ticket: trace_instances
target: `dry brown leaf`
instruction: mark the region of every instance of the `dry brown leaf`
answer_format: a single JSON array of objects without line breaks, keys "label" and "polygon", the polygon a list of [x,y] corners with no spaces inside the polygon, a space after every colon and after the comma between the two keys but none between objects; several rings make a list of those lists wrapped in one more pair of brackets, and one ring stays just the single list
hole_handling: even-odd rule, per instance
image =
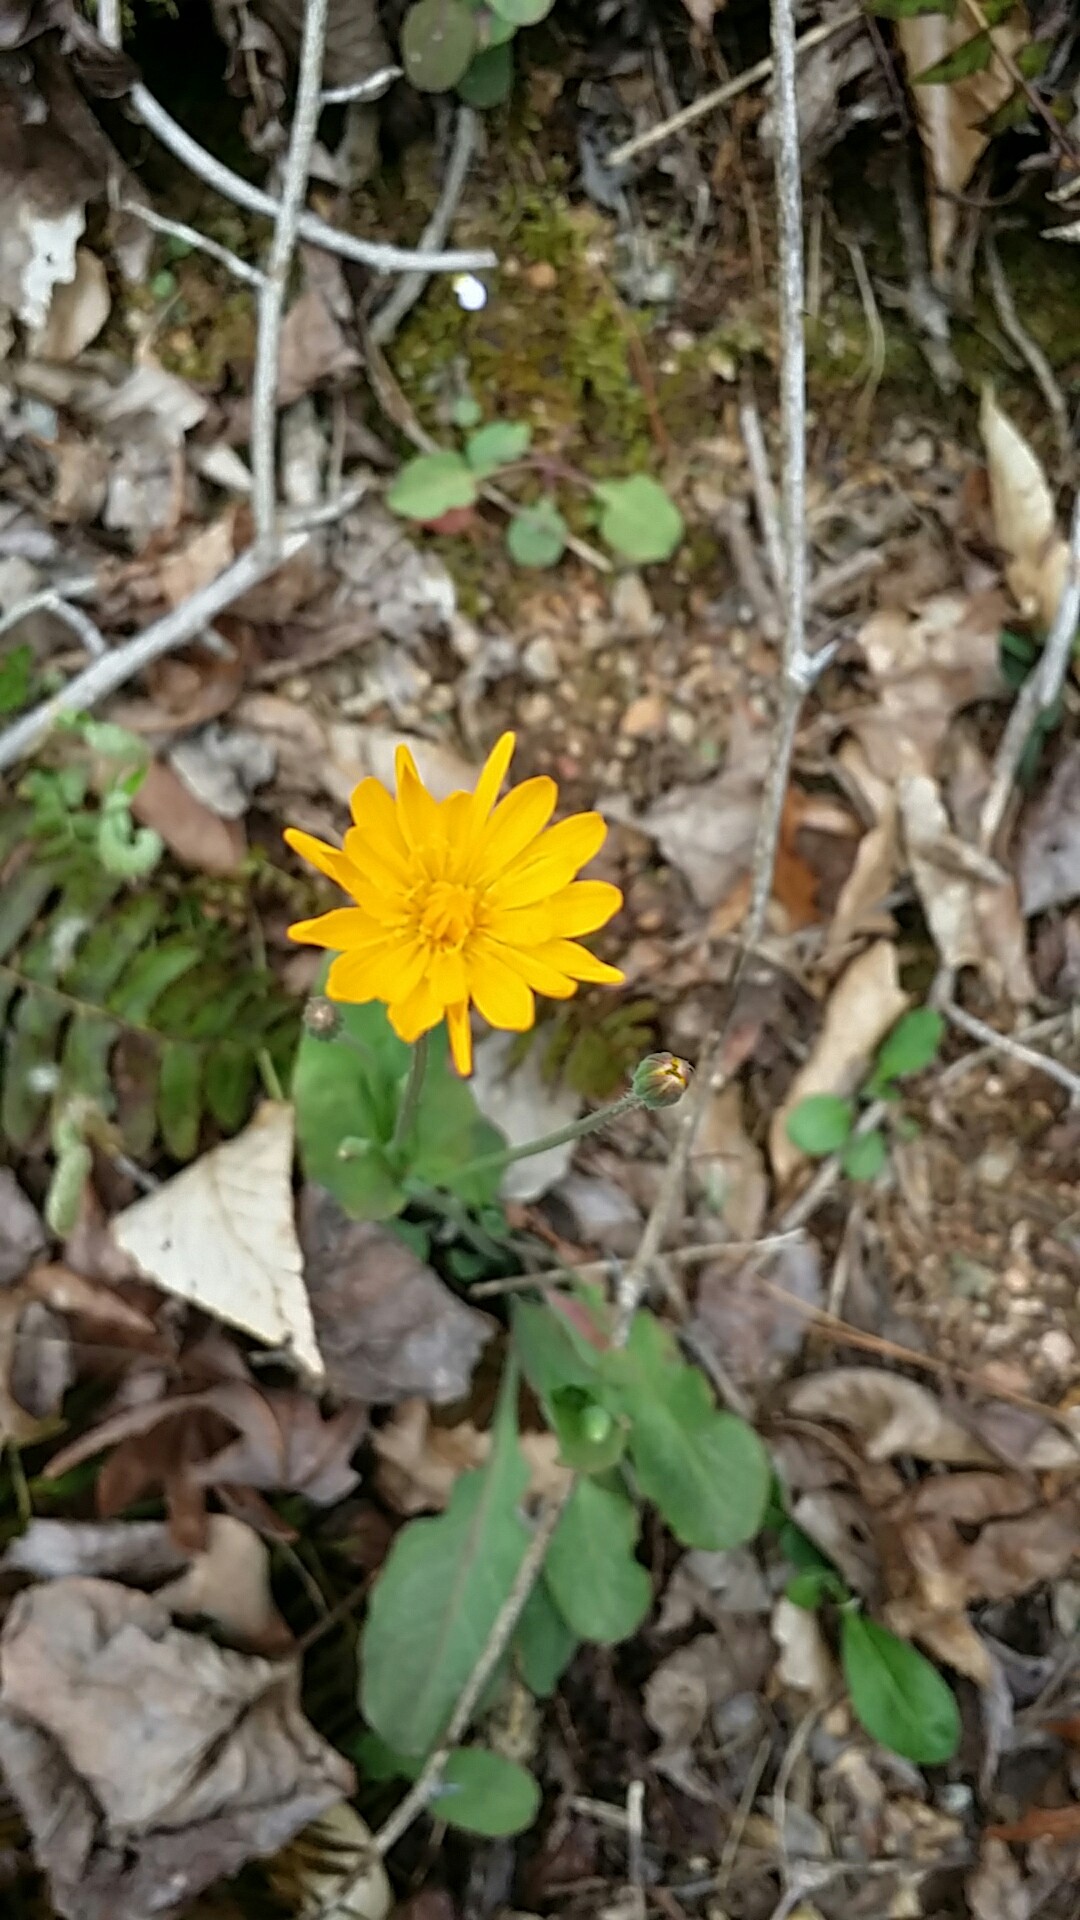
[{"label": "dry brown leaf", "polygon": [[1032,1513],[988,1523],[960,1561],[958,1569],[964,1581],[967,1599],[991,1601],[1015,1597],[1038,1585],[1061,1578],[1080,1554],[1080,1508],[1074,1498],[1063,1498]]},{"label": "dry brown leaf", "polygon": [[[935,278],[943,281],[951,261],[960,215],[959,199],[989,141],[983,124],[1013,93],[1013,81],[999,60],[993,57],[985,70],[946,84],[914,85],[912,90],[930,184],[929,209],[931,265]],[[911,82],[974,36],[976,28],[962,7],[952,19],[938,13],[897,18],[896,33]],[[1025,9],[1017,7],[993,34],[994,44],[1015,56],[1029,36]]]},{"label": "dry brown leaf", "polygon": [[347,806],[354,786],[371,774],[393,789],[395,746],[406,743],[414,754],[423,782],[438,799],[446,798],[452,790],[475,786],[476,771],[448,747],[402,731],[347,722],[324,722],[307,707],[277,694],[257,693],[246,696],[235,709],[238,722],[270,741],[276,752],[281,786],[306,794],[322,793],[337,804]]},{"label": "dry brown leaf", "polygon": [[114,1238],[147,1275],[170,1293],[273,1347],[283,1347],[318,1378],[324,1372],[302,1277],[303,1260],[293,1218],[294,1114],[287,1102],[265,1102],[245,1131],[199,1158],[170,1181],[120,1214],[113,1222]]},{"label": "dry brown leaf", "polygon": [[810,1095],[824,1093],[847,1095],[856,1087],[876,1047],[908,1006],[908,997],[899,986],[897,953],[892,943],[880,940],[855,959],[838,980],[826,1007],[821,1030],[809,1058],[798,1074],[770,1125],[769,1148],[774,1174],[782,1184],[805,1158],[787,1137],[786,1123],[795,1106]]},{"label": "dry brown leaf", "polygon": [[351,1220],[326,1189],[308,1184],[300,1201],[300,1235],[304,1256],[304,1278],[311,1304],[317,1342],[325,1363],[327,1383],[334,1392],[370,1404],[397,1403],[418,1394],[438,1405],[465,1397],[480,1352],[496,1330],[496,1323],[462,1302],[400,1238],[376,1222]]},{"label": "dry brown leaf", "polygon": [[86,439],[67,432],[47,445],[53,469],[53,488],[47,510],[49,519],[56,524],[67,525],[92,522],[100,514],[106,497],[109,471],[109,453],[97,439]]},{"label": "dry brown leaf", "polygon": [[1030,1920],[1033,1913],[1033,1892],[1026,1883],[1019,1863],[1003,1839],[984,1836],[981,1840],[977,1865],[966,1881],[965,1892],[972,1920]]},{"label": "dry brown leaf", "polygon": [[325,380],[348,373],[359,364],[359,355],[317,290],[309,289],[298,297],[285,316],[281,328],[277,398],[280,407],[288,406]]},{"label": "dry brown leaf", "polygon": [[214,1513],[208,1517],[206,1547],[193,1555],[186,1569],[157,1592],[156,1598],[175,1616],[205,1616],[222,1629],[228,1639],[271,1657],[291,1647],[294,1638],[275,1607],[270,1590],[270,1554],[267,1545],[250,1526],[227,1514]]},{"label": "dry brown leaf", "polygon": [[[389,1420],[372,1431],[372,1443],[379,1460],[376,1482],[381,1496],[405,1518],[426,1511],[446,1509],[455,1482],[462,1473],[483,1465],[490,1454],[491,1438],[466,1419],[445,1428],[434,1423],[428,1403],[418,1398],[400,1403]],[[529,1469],[529,1494],[540,1499],[556,1492],[566,1483],[567,1470],[559,1461],[559,1441],[552,1433],[526,1432],[520,1436],[520,1448]]]},{"label": "dry brown leaf", "polygon": [[907,1453],[916,1459],[962,1465],[992,1465],[992,1455],[956,1419],[947,1413],[931,1390],[902,1375],[871,1367],[836,1368],[801,1380],[790,1389],[787,1402],[789,1409],[805,1418],[830,1420],[857,1432],[868,1459],[879,1463]]},{"label": "dry brown leaf", "polygon": [[235,557],[237,538],[237,509],[232,507],[210,523],[199,528],[185,540],[177,544],[156,565],[156,584],[168,607],[177,607],[224,572]]},{"label": "dry brown leaf", "polygon": [[[268,1879],[290,1920],[385,1920],[391,1909],[400,1920],[405,1908],[395,1905],[392,1888],[371,1830],[350,1804],[342,1802],[306,1829],[268,1868]],[[445,1920],[456,1920],[456,1910],[451,1906]]]},{"label": "dry brown leaf", "polygon": [[89,248],[77,247],[75,255],[75,271],[73,279],[54,288],[45,325],[30,341],[31,350],[37,359],[65,363],[75,361],[100,333],[109,316],[111,305],[107,274],[103,262]]},{"label": "dry brown leaf", "polygon": [[143,1920],[147,1912],[172,1920],[212,1881],[236,1872],[250,1858],[275,1853],[304,1826],[353,1790],[353,1770],[310,1726],[299,1707],[297,1665],[237,1653],[175,1627],[160,1600],[102,1580],[66,1578],[28,1590],[13,1601],[0,1636],[0,1764],[33,1836],[37,1860],[48,1876],[53,1904],[65,1920]]},{"label": "dry brown leaf", "polygon": [[749,871],[764,780],[770,762],[771,742],[765,733],[745,727],[735,730],[728,759],[722,771],[704,783],[671,789],[635,824],[657,841],[664,858],[681,872],[700,906],[717,908],[737,882]]},{"label": "dry brown leaf", "polygon": [[1080,746],[1074,745],[1063,754],[1048,783],[1026,814],[1020,837],[1017,872],[1023,914],[1032,916],[1080,899]]},{"label": "dry brown leaf", "polygon": [[997,541],[1007,556],[1006,578],[1022,614],[1048,630],[1053,623],[1065,583],[1069,549],[1058,527],[1053,496],[1041,465],[1031,446],[998,404],[989,385],[984,390],[979,422],[987,453],[991,498]]},{"label": "dry brown leaf", "polygon": [[894,922],[883,905],[900,873],[896,807],[891,795],[879,819],[860,839],[852,869],[841,890],[827,934],[823,956],[825,962],[842,953],[857,935],[890,935]]},{"label": "dry brown leaf", "polygon": [[695,1764],[693,1748],[714,1710],[724,1702],[762,1686],[772,1663],[771,1638],[762,1618],[731,1615],[721,1632],[700,1635],[664,1659],[645,1683],[642,1703],[645,1719],[660,1737],[660,1745],[649,1763],[696,1799],[710,1800],[716,1791]]},{"label": "dry brown leaf", "polygon": [[[699,1347],[713,1353],[739,1384],[762,1386],[776,1377],[801,1349],[811,1323],[811,1310],[824,1304],[820,1255],[810,1240],[795,1240],[776,1249],[766,1262],[759,1257],[737,1264],[729,1260],[707,1265],[700,1272],[690,1331]],[[794,1297],[789,1305],[762,1282],[767,1280]],[[800,1300],[809,1311],[800,1311]]]},{"label": "dry brown leaf", "polygon": [[980,1688],[991,1687],[995,1676],[995,1662],[992,1654],[963,1611],[939,1611],[919,1599],[888,1602],[882,1610],[883,1623],[900,1637],[919,1642],[934,1659],[964,1675]]},{"label": "dry brown leaf", "polygon": [[154,829],[180,863],[198,872],[224,876],[236,873],[247,855],[247,842],[244,828],[240,820],[226,820],[197,798],[170,765],[155,759],[148,767],[143,782],[131,801],[133,815],[140,824]]},{"label": "dry brown leaf", "polygon": [[152,1584],[181,1572],[187,1558],[172,1540],[163,1520],[104,1522],[50,1519],[33,1516],[24,1532],[9,1543],[0,1559],[3,1572],[24,1573],[43,1580],[80,1575],[122,1580],[126,1584]]},{"label": "dry brown leaf", "polygon": [[955,714],[977,701],[1005,698],[1008,692],[1000,666],[1000,633],[1009,616],[1009,600],[1002,590],[988,589],[972,594],[938,594],[913,610],[886,609],[874,614],[857,635],[874,687],[874,704],[848,721],[877,777],[892,780],[917,767],[928,774],[935,773],[938,754]]},{"label": "dry brown leaf", "polygon": [[26,1270],[44,1251],[46,1240],[44,1225],[38,1212],[24,1193],[11,1169],[4,1167],[0,1169],[0,1287],[8,1287],[19,1280]]},{"label": "dry brown leaf", "polygon": [[734,1239],[755,1240],[763,1223],[768,1200],[768,1183],[763,1154],[746,1132],[743,1117],[743,1093],[739,1081],[732,1080],[710,1097],[696,1135],[692,1163],[693,1184],[704,1197],[711,1210],[719,1215]]},{"label": "dry brown leaf", "polygon": [[834,1694],[838,1686],[839,1676],[816,1613],[781,1596],[774,1605],[770,1632],[781,1653],[776,1668],[777,1679],[784,1686],[810,1695],[814,1700],[824,1702]]},{"label": "dry brown leaf", "polygon": [[977,908],[978,893],[989,887],[998,895],[1008,883],[1008,877],[991,861],[956,837],[935,780],[922,772],[901,775],[897,789],[907,860],[938,952],[945,965],[957,970],[970,966],[979,967],[986,956],[985,938]]}]

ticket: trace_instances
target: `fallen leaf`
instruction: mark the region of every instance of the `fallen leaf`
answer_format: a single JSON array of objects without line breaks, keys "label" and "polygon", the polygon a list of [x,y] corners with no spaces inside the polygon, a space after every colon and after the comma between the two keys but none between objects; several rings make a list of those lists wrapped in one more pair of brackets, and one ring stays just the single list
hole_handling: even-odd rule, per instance
[{"label": "fallen leaf", "polygon": [[36,1859],[47,1875],[53,1904],[65,1920],[143,1920],[148,1911],[172,1920],[211,1882],[234,1873],[248,1860],[271,1854],[354,1789],[353,1769],[310,1726],[299,1707],[297,1666],[236,1652],[173,1626],[161,1600],[100,1579],[66,1578],[22,1592],[11,1604],[0,1637],[0,1764],[33,1836]]},{"label": "fallen leaf", "polygon": [[998,404],[990,386],[984,388],[979,423],[987,453],[992,508],[997,541],[1007,556],[1006,578],[1022,614],[1047,629],[1052,626],[1063,591],[1068,564],[1068,546],[1058,528],[1053,496],[1041,465],[1032,448]]},{"label": "fallen leaf", "polygon": [[[268,1868],[268,1880],[293,1920],[385,1920],[394,1904],[390,1882],[370,1829],[350,1804],[342,1802],[310,1825]],[[403,1908],[394,1908],[400,1920]]]},{"label": "fallen leaf", "polygon": [[947,1413],[930,1390],[905,1376],[870,1367],[836,1368],[801,1380],[789,1390],[787,1408],[805,1418],[829,1420],[857,1432],[869,1461],[885,1461],[906,1453],[916,1459],[960,1465],[991,1465],[993,1456],[957,1420]]},{"label": "fallen leaf", "polygon": [[169,607],[177,607],[224,572],[235,558],[237,541],[237,509],[233,506],[175,546],[156,564],[156,580],[161,596]]},{"label": "fallen leaf", "polygon": [[[552,1081],[542,1070],[542,1048],[532,1046],[515,1062],[512,1058],[520,1037],[490,1029],[478,1040],[474,1053],[474,1072],[470,1085],[481,1114],[503,1134],[509,1147],[517,1147],[578,1120],[584,1104],[582,1097],[563,1081]],[[539,1199],[567,1173],[574,1156],[576,1142],[572,1141],[511,1164],[504,1173],[500,1189],[504,1199],[525,1203]]]},{"label": "fallen leaf", "polygon": [[772,1605],[771,1587],[753,1551],[747,1548],[720,1550],[695,1549],[683,1554],[669,1580],[661,1602],[655,1630],[662,1635],[682,1631],[699,1614],[719,1627],[728,1613],[769,1613]]},{"label": "fallen leaf", "polygon": [[309,1183],[302,1192],[299,1233],[304,1255],[304,1276],[313,1314],[316,1339],[325,1364],[327,1385],[335,1392],[368,1404],[396,1403],[418,1395],[438,1405],[465,1397],[480,1353],[496,1330],[496,1323],[462,1302],[396,1233],[376,1222],[352,1220],[325,1189]]},{"label": "fallen leaf", "polygon": [[163,1289],[270,1346],[287,1348],[300,1365],[318,1377],[324,1372],[302,1276],[303,1260],[293,1218],[292,1174],[295,1131],[293,1109],[285,1102],[266,1102],[243,1133],[201,1157],[171,1180],[118,1215],[112,1227],[117,1244]]},{"label": "fallen leaf", "polygon": [[[459,1475],[485,1463],[490,1451],[490,1436],[466,1420],[445,1427],[434,1424],[427,1402],[418,1398],[400,1403],[389,1420],[373,1430],[371,1438],[379,1463],[376,1479],[379,1493],[394,1510],[406,1517],[428,1511],[444,1511]],[[560,1463],[558,1438],[552,1433],[525,1432],[520,1437],[520,1447],[530,1471],[529,1495],[542,1498],[564,1486],[568,1470]]]},{"label": "fallen leaf", "polygon": [[783,1596],[775,1602],[770,1631],[780,1651],[775,1674],[781,1684],[795,1691],[809,1694],[813,1700],[824,1702],[834,1695],[839,1685],[838,1670],[827,1645],[817,1614],[810,1609],[799,1607]]},{"label": "fallen leaf", "polygon": [[26,1270],[44,1251],[46,1240],[44,1225],[38,1212],[24,1193],[11,1169],[0,1166],[0,1287],[8,1287],[19,1280]]},{"label": "fallen leaf", "polygon": [[968,1877],[964,1889],[972,1920],[1031,1920],[1033,1909],[1032,1893],[1025,1882],[1020,1866],[1003,1839],[984,1835],[981,1840],[977,1865]]},{"label": "fallen leaf", "polygon": [[371,774],[393,790],[395,748],[405,743],[414,754],[423,782],[438,800],[447,797],[451,791],[475,786],[476,770],[450,749],[405,731],[343,722],[325,722],[305,707],[278,694],[254,693],[240,701],[235,714],[240,724],[265,737],[276,751],[281,786],[306,794],[323,793],[337,805],[347,805],[353,788]]},{"label": "fallen leaf", "polygon": [[1064,1806],[1045,1808],[1031,1808],[1014,1821],[995,1824],[984,1829],[984,1839],[1013,1844],[1026,1844],[1042,1841],[1060,1844],[1080,1838],[1080,1802]]},{"label": "fallen leaf", "polygon": [[251,1527],[226,1514],[209,1515],[207,1546],[193,1555],[186,1569],[157,1592],[156,1598],[175,1616],[204,1616],[212,1620],[229,1639],[268,1656],[279,1654],[292,1645],[292,1635],[273,1602],[270,1587],[270,1553],[266,1544]]},{"label": "fallen leaf", "polygon": [[825,960],[842,953],[851,941],[860,935],[887,935],[893,931],[893,923],[884,903],[895,885],[900,869],[897,814],[891,795],[879,819],[860,839],[852,869],[840,892],[827,934],[823,956]]},{"label": "fallen leaf", "polygon": [[992,1521],[982,1528],[977,1539],[958,1560],[957,1570],[964,1583],[967,1600],[995,1601],[1014,1597],[1062,1577],[1080,1554],[1080,1508],[1074,1498],[1063,1498],[1035,1511],[1015,1518]]},{"label": "fallen leaf", "polygon": [[773,1660],[768,1628],[758,1616],[730,1616],[723,1632],[701,1634],[663,1660],[645,1683],[642,1704],[645,1719],[660,1737],[660,1747],[650,1757],[650,1764],[696,1798],[709,1800],[715,1791],[694,1762],[693,1748],[714,1709],[735,1696],[751,1693],[763,1684]]},{"label": "fallen leaf", "polygon": [[1080,745],[1074,744],[1063,753],[1045,788],[1026,813],[1020,835],[1017,862],[1017,875],[1022,911],[1028,918],[1080,898]]},{"label": "fallen leaf", "polygon": [[112,308],[105,265],[89,248],[78,247],[75,254],[73,278],[54,287],[44,326],[32,336],[28,344],[35,358],[66,363],[76,360],[102,330]]},{"label": "fallen leaf", "polygon": [[132,814],[141,825],[154,829],[182,865],[203,873],[226,876],[237,873],[247,855],[247,839],[239,820],[226,820],[195,796],[173,768],[161,760],[152,760],[131,803]]},{"label": "fallen leaf", "polygon": [[[895,20],[896,35],[909,76],[929,180],[929,218],[931,265],[935,279],[943,280],[952,260],[960,215],[960,197],[990,140],[984,124],[1011,95],[1014,81],[999,59],[992,57],[984,69],[943,84],[918,85],[918,76],[952,54],[976,33],[970,18],[961,8],[953,19],[937,14],[903,15]],[[1029,31],[1023,9],[1016,9],[991,36],[995,45],[1014,57],[1024,45]]]},{"label": "fallen leaf", "polygon": [[[727,1260],[705,1265],[700,1271],[690,1332],[698,1344],[714,1354],[737,1382],[750,1387],[774,1380],[801,1349],[812,1324],[811,1311],[800,1311],[800,1301],[808,1310],[824,1305],[820,1255],[813,1241],[798,1239],[778,1247],[766,1258],[759,1256],[737,1263]],[[789,1305],[762,1282],[771,1282],[793,1297]]]},{"label": "fallen leaf", "polygon": [[743,1092],[739,1081],[731,1080],[717,1092],[711,1093],[696,1135],[691,1167],[694,1184],[711,1211],[719,1215],[733,1238],[746,1241],[756,1239],[764,1220],[768,1199],[768,1183],[763,1153],[746,1133],[743,1118]]},{"label": "fallen leaf", "polygon": [[745,727],[734,729],[728,758],[722,771],[704,783],[671,789],[635,824],[656,841],[664,858],[684,876],[699,906],[716,908],[750,869],[764,780],[771,758],[771,742],[765,733]]},{"label": "fallen leaf", "polygon": [[[979,896],[991,890],[1001,908],[1008,878],[987,856],[966,845],[953,833],[948,814],[934,779],[921,772],[901,776],[897,789],[907,859],[939,956],[945,965],[957,970],[970,966],[981,968],[994,957],[987,952],[985,916],[979,913]],[[1001,980],[991,979],[990,984],[999,988]],[[1021,985],[1032,986],[1029,974]]]},{"label": "fallen leaf", "polygon": [[[0,1292],[0,1444],[10,1442],[16,1446],[29,1445],[49,1432],[50,1417],[58,1413],[62,1397],[74,1376],[69,1350],[61,1321],[38,1326],[38,1333],[46,1336],[35,1343],[34,1356],[39,1364],[27,1368],[25,1353],[20,1356],[20,1336],[27,1316],[32,1310],[38,1317],[47,1312],[39,1302],[33,1302],[22,1288]],[[17,1366],[19,1371],[18,1394],[15,1390]]]},{"label": "fallen leaf", "polygon": [[149,1585],[182,1571],[186,1557],[171,1539],[164,1521],[102,1522],[51,1519],[34,1516],[23,1533],[10,1542],[0,1559],[2,1571],[24,1573],[39,1579],[53,1579],[77,1575],[89,1575]]},{"label": "fallen leaf", "polygon": [[797,1074],[783,1104],[771,1120],[769,1140],[770,1157],[777,1180],[784,1183],[804,1158],[787,1136],[787,1118],[804,1098],[817,1093],[850,1094],[864,1073],[875,1049],[908,1005],[908,996],[899,988],[897,950],[890,942],[880,940],[855,959],[840,977],[826,1007],[821,1029],[809,1058]]},{"label": "fallen leaf", "polygon": [[978,701],[1006,698],[1008,691],[1000,665],[1000,633],[1010,614],[1007,596],[995,588],[971,594],[937,594],[913,610],[886,609],[874,614],[857,635],[871,677],[874,703],[848,717],[848,723],[878,778],[891,781],[916,767],[933,776],[938,754],[955,714]]},{"label": "fallen leaf", "polygon": [[281,326],[278,371],[278,405],[285,408],[324,381],[350,372],[358,366],[360,356],[355,346],[350,342],[319,291],[309,288],[295,300],[285,316]]}]

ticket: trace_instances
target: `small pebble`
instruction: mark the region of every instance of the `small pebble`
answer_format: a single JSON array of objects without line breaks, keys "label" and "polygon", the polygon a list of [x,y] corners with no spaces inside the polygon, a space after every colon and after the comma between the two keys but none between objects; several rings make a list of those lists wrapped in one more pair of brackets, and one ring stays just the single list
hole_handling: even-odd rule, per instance
[{"label": "small pebble", "polygon": [[1039,1342],[1039,1353],[1044,1362],[1056,1372],[1063,1374],[1072,1371],[1075,1366],[1077,1355],[1075,1343],[1065,1330],[1055,1328],[1046,1332]]},{"label": "small pebble", "polygon": [[612,615],[626,635],[638,639],[648,638],[656,629],[656,616],[652,599],[640,575],[634,571],[618,575],[612,590],[611,603]]},{"label": "small pebble", "polygon": [[910,472],[926,472],[933,464],[937,453],[936,445],[931,435],[926,432],[917,435],[905,446],[899,452],[898,456],[901,462]]},{"label": "small pebble", "polygon": [[633,701],[625,711],[620,722],[620,732],[629,739],[638,739],[657,735],[663,731],[666,715],[666,702],[659,694],[643,694]]},{"label": "small pebble", "polygon": [[529,679],[542,684],[556,682],[560,676],[561,668],[558,652],[550,635],[542,634],[532,640],[525,649],[522,656],[522,666]]},{"label": "small pebble", "polygon": [[550,291],[557,285],[557,271],[553,264],[547,261],[539,261],[529,266],[525,271],[523,276],[528,285],[536,291]]},{"label": "small pebble", "polygon": [[696,734],[696,722],[693,715],[680,709],[675,709],[668,714],[667,729],[670,738],[682,746],[692,744]]},{"label": "small pebble", "polygon": [[554,703],[549,695],[541,693],[525,695],[518,705],[518,714],[523,727],[538,726],[551,719],[554,711]]}]

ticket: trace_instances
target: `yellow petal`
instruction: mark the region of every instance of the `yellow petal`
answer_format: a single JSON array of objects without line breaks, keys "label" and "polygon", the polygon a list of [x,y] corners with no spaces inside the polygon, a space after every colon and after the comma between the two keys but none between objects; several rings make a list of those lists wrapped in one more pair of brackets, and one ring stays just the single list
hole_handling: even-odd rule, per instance
[{"label": "yellow petal", "polygon": [[515,735],[511,732],[504,732],[493,747],[479,776],[471,801],[471,816],[475,831],[479,829],[488,819],[508,770],[515,746]]},{"label": "yellow petal", "polygon": [[286,828],[283,836],[288,845],[303,859],[333,880],[347,892],[352,892],[352,871],[350,863],[344,853],[321,841],[312,835],[294,828]]},{"label": "yellow petal", "polygon": [[620,888],[609,882],[593,880],[575,882],[550,897],[547,907],[559,935],[568,937],[594,931],[605,925],[623,906],[623,896]]},{"label": "yellow petal", "polygon": [[440,808],[422,784],[411,753],[407,747],[400,744],[396,750],[395,765],[397,784],[397,818],[400,829],[409,847],[415,851],[427,851],[444,843],[440,827]]},{"label": "yellow petal", "polygon": [[423,977],[427,961],[427,950],[419,941],[392,939],[371,956],[367,966],[366,981],[369,996],[391,1004],[407,999]]},{"label": "yellow petal", "polygon": [[559,796],[555,782],[547,776],[537,776],[514,789],[497,805],[482,835],[478,851],[477,878],[481,883],[494,878],[540,834],[550,818]]},{"label": "yellow petal", "polygon": [[288,937],[296,941],[342,952],[354,950],[368,945],[380,943],[385,937],[383,930],[364,913],[357,908],[340,908],[314,918],[294,923],[287,929]]},{"label": "yellow petal", "polygon": [[328,998],[354,1004],[362,1004],[379,997],[368,988],[368,973],[365,957],[361,954],[346,953],[338,956],[331,964],[328,972],[325,990]]},{"label": "yellow petal", "polygon": [[484,932],[497,941],[517,947],[532,947],[570,930],[564,927],[562,921],[554,918],[547,902],[539,905],[512,909],[496,909],[485,914],[482,924]]},{"label": "yellow petal", "polygon": [[373,777],[367,777],[352,790],[350,804],[353,820],[364,841],[383,865],[395,870],[404,881],[408,879],[408,848],[399,826],[395,801],[381,781]]},{"label": "yellow petal", "polygon": [[571,940],[554,940],[536,950],[536,958],[578,980],[615,985],[623,983],[625,976],[620,970],[601,961],[586,948]]},{"label": "yellow petal", "polygon": [[428,963],[427,980],[432,992],[444,1008],[468,1000],[468,983],[465,964],[462,954],[458,949],[432,954]]},{"label": "yellow petal", "polygon": [[425,980],[421,980],[408,996],[388,1007],[388,1017],[399,1038],[410,1044],[438,1024],[443,1014],[443,1009]]},{"label": "yellow petal", "polygon": [[469,983],[472,996],[482,1017],[493,1027],[515,1031],[526,1031],[535,1022],[535,1003],[533,993],[518,970],[497,954],[491,945],[478,946],[470,952]]},{"label": "yellow petal", "polygon": [[540,835],[522,858],[513,863],[505,873],[495,877],[489,888],[489,903],[502,909],[522,907],[547,899],[567,886],[580,868],[595,856],[606,838],[607,824],[597,812],[569,817]]},{"label": "yellow petal", "polygon": [[472,1071],[472,1038],[468,1002],[464,1001],[447,1007],[446,1014],[451,1053],[457,1072],[463,1077],[468,1077]]},{"label": "yellow petal", "polygon": [[534,991],[555,999],[567,999],[577,992],[577,983],[545,962],[538,959],[535,950],[525,947],[516,948],[511,952],[506,952],[496,944],[484,940],[477,943],[486,953],[494,947],[495,957],[513,968]]},{"label": "yellow petal", "polygon": [[383,862],[379,853],[367,845],[361,829],[351,828],[345,834],[344,849],[355,876],[353,884],[354,896],[365,911],[382,924],[392,924],[407,917],[409,877],[401,878],[397,869]]}]

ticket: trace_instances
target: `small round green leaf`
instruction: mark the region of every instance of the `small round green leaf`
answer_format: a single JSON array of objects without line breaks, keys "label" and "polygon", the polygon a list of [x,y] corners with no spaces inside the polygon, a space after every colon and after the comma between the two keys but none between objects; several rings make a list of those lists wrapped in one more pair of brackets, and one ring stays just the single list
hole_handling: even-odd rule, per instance
[{"label": "small round green leaf", "polygon": [[602,507],[600,526],[601,536],[618,554],[641,565],[668,560],[683,539],[684,525],[682,515],[663,487],[649,476],[640,474],[623,479],[598,483],[595,490]]},{"label": "small round green leaf", "polygon": [[544,19],[551,10],[555,0],[490,0],[491,10],[516,28],[532,26]]},{"label": "small round green leaf", "polygon": [[469,437],[466,447],[466,456],[473,473],[487,475],[506,465],[518,460],[527,452],[531,441],[531,429],[525,422],[496,421],[480,428]]},{"label": "small round green leaf", "polygon": [[458,94],[464,103],[478,110],[488,110],[503,104],[509,97],[513,88],[514,68],[512,49],[507,42],[490,45],[476,54],[458,86]]},{"label": "small round green leaf", "polygon": [[459,1829],[487,1837],[499,1837],[519,1832],[532,1825],[540,1808],[540,1790],[536,1779],[523,1767],[485,1748],[471,1747],[453,1750],[445,1763],[441,1786],[429,1802],[432,1815]]},{"label": "small round green leaf", "polygon": [[884,1135],[877,1129],[852,1137],[843,1151],[841,1163],[844,1174],[853,1181],[868,1181],[874,1179],[882,1171],[887,1159],[887,1143]]},{"label": "small round green leaf", "polygon": [[943,1016],[935,1009],[924,1006],[905,1013],[886,1037],[878,1052],[873,1077],[875,1088],[900,1076],[922,1072],[936,1059],[942,1042],[945,1024]]},{"label": "small round green leaf", "polygon": [[939,1672],[918,1650],[883,1627],[854,1611],[844,1613],[841,1623],[841,1659],[854,1710],[864,1729],[881,1745],[920,1765],[941,1765],[957,1752],[961,1731],[960,1713],[954,1694]]},{"label": "small round green leaf", "polygon": [[402,62],[408,81],[420,91],[438,93],[454,88],[466,73],[477,47],[476,19],[463,0],[417,0],[404,17],[400,40]]},{"label": "small round green leaf", "polygon": [[422,521],[436,520],[451,509],[471,506],[477,500],[477,485],[475,477],[463,458],[450,451],[418,456],[405,464],[386,496],[392,510],[406,518]]},{"label": "small round green leaf", "polygon": [[810,1095],[798,1103],[787,1118],[785,1130],[790,1141],[802,1152],[813,1157],[824,1157],[842,1148],[851,1134],[855,1116],[854,1103],[835,1094]]},{"label": "small round green leaf", "polygon": [[552,502],[541,502],[535,507],[525,509],[511,519],[507,532],[507,545],[512,558],[520,565],[535,568],[549,567],[557,563],[566,549],[568,529],[562,516]]},{"label": "small round green leaf", "polygon": [[471,394],[463,394],[455,401],[452,410],[453,424],[463,431],[472,429],[478,426],[482,419],[482,410],[477,400]]},{"label": "small round green leaf", "polygon": [[653,1602],[649,1574],[634,1556],[640,1519],[636,1507],[619,1486],[583,1477],[577,1484],[553,1536],[544,1565],[544,1580],[560,1614],[580,1638],[602,1644],[615,1644],[631,1636],[641,1624]]}]

